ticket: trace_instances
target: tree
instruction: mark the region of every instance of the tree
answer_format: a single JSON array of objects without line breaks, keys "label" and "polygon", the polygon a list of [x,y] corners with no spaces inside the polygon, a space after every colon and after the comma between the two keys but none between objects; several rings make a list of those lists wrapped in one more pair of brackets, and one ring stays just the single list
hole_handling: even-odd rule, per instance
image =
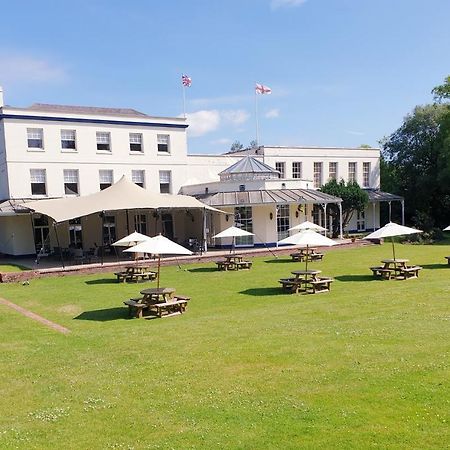
[{"label": "tree", "polygon": [[358,147],[360,148],[367,149],[371,149],[372,147],[368,144],[362,144]]},{"label": "tree", "polygon": [[443,85],[436,86],[436,87],[432,89],[432,92],[434,96],[435,101],[440,102],[444,101],[442,100],[450,99],[450,76],[447,76],[445,80]]},{"label": "tree", "polygon": [[252,140],[251,142],[250,140],[249,147],[251,149],[253,149],[258,148],[258,144],[256,140]]},{"label": "tree", "polygon": [[[319,189],[320,191],[341,198],[342,200],[342,220],[344,229],[347,227],[355,211],[363,212],[368,204],[368,194],[355,182],[350,181],[346,183],[342,178],[339,182],[333,179],[329,181]],[[335,204],[329,204],[327,209],[333,220],[333,238],[339,235],[339,207]]]},{"label": "tree", "polygon": [[245,147],[241,144],[241,142],[237,140],[233,142],[230,148],[231,153],[232,152],[236,152],[241,150]]},{"label": "tree", "polygon": [[[416,226],[425,228],[431,224],[440,227],[447,225],[450,220],[450,104],[434,104],[416,107],[412,113],[406,116],[401,127],[386,139],[383,144],[383,155],[385,166],[381,165],[382,175],[382,184],[387,183],[383,178],[389,173],[394,193],[401,195],[405,198],[405,212],[407,219],[412,221]],[[439,90],[440,96],[444,95],[443,90]]]}]

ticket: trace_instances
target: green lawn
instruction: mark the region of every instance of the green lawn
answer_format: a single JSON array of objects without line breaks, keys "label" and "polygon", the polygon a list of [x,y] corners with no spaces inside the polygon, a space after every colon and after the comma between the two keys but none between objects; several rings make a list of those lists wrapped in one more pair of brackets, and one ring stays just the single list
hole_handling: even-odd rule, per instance
[{"label": "green lawn", "polygon": [[30,270],[26,267],[21,265],[13,264],[0,264],[0,273],[3,272],[17,272],[26,270]]},{"label": "green lawn", "polygon": [[214,263],[162,268],[162,285],[177,287],[178,293],[192,296],[186,315],[154,320],[127,319],[122,301],[155,283],[116,284],[112,275],[73,276],[32,280],[29,285],[0,284],[0,295],[72,330],[70,335],[62,335],[0,304],[1,341],[0,346],[0,448],[28,449],[359,449],[363,448],[424,449],[449,448],[450,268],[443,257],[450,254],[450,245],[397,245],[397,256],[423,266],[419,280],[373,280],[368,267],[391,255],[390,244],[352,249],[329,250],[323,261],[311,264],[336,279],[331,292],[314,295],[282,295],[277,280],[303,265],[288,261],[287,257],[255,259],[252,271],[216,272]]}]

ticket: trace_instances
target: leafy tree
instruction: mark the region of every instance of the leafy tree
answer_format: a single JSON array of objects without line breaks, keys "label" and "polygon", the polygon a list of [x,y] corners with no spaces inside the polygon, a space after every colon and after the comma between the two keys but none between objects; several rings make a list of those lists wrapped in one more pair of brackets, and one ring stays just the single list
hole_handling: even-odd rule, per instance
[{"label": "leafy tree", "polygon": [[258,147],[258,144],[256,140],[252,140],[251,142],[250,140],[249,147],[250,149],[254,149]]},{"label": "leafy tree", "polygon": [[[343,228],[345,229],[348,225],[355,211],[363,212],[368,204],[368,194],[355,182],[346,182],[341,179],[339,182],[335,180],[330,180],[320,188],[320,191],[341,198],[342,200],[342,214]],[[334,204],[329,204],[327,210],[333,219],[333,238],[339,235],[339,210],[338,206]]]},{"label": "leafy tree", "polygon": [[[412,113],[406,116],[401,127],[385,140],[383,144],[383,155],[385,166],[381,168],[383,178],[388,174],[393,192],[405,197],[405,209],[407,220],[411,220],[417,226],[429,227],[433,224],[441,227],[450,221],[450,104],[435,104],[416,107]],[[382,185],[386,184],[387,180],[382,180]]]},{"label": "leafy tree", "polygon": [[241,143],[241,142],[237,140],[233,142],[230,148],[230,151],[233,152],[239,151],[243,149],[244,147]]},{"label": "leafy tree", "polygon": [[373,148],[368,144],[362,144],[358,147],[361,148],[368,149]]},{"label": "leafy tree", "polygon": [[441,102],[446,99],[450,99],[450,76],[447,76],[445,80],[443,85],[436,86],[436,87],[432,89],[432,92],[436,101]]}]

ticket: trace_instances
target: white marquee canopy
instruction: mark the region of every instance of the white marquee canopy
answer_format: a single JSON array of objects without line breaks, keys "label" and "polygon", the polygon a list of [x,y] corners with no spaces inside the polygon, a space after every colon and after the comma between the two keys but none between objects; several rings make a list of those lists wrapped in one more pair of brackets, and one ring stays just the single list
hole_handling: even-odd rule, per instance
[{"label": "white marquee canopy", "polygon": [[193,197],[184,195],[161,194],[152,192],[140,187],[128,180],[123,176],[117,183],[99,192],[85,196],[51,199],[44,199],[25,203],[21,206],[28,208],[34,212],[43,214],[53,218],[57,223],[105,211],[123,210],[134,209],[158,209],[162,208],[175,209],[205,209],[217,212],[223,212],[201,202]]}]

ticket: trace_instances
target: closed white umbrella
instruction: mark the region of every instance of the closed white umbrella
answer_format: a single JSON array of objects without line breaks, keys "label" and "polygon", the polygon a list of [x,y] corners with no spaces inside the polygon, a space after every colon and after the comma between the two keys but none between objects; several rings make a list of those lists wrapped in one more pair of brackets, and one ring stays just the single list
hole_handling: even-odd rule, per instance
[{"label": "closed white umbrella", "polygon": [[289,228],[288,232],[289,231],[296,231],[309,229],[317,231],[325,231],[327,230],[323,227],[312,222],[308,221],[305,221],[293,227]]},{"label": "closed white umbrella", "polygon": [[228,228],[217,234],[212,237],[215,238],[223,238],[232,237],[233,239],[232,244],[232,248],[230,251],[235,249],[235,238],[237,237],[248,236],[252,236],[255,234],[234,226],[232,226]]},{"label": "closed white umbrella", "polygon": [[447,227],[442,230],[444,231],[450,231],[450,225],[448,226]]},{"label": "closed white umbrella", "polygon": [[142,253],[148,253],[158,255],[157,284],[158,289],[160,285],[160,263],[161,255],[192,255],[193,253],[189,250],[165,237],[160,234],[132,247],[128,249],[124,250],[124,252]]},{"label": "closed white umbrella", "polygon": [[[393,238],[395,236],[408,235],[417,233],[421,233],[424,231],[416,229],[397,224],[398,223],[390,222],[388,224],[368,235],[363,239],[379,239],[389,237]],[[394,241],[392,238],[392,242],[393,258],[395,261],[395,252]]]},{"label": "closed white umbrella", "polygon": [[112,244],[114,246],[132,246],[136,245],[141,242],[151,239],[150,237],[135,231],[129,235],[124,237],[117,241]]},{"label": "closed white umbrella", "polygon": [[[289,244],[293,245],[306,246],[307,254],[309,246],[332,246],[337,244],[336,242],[329,238],[320,234],[313,230],[307,229],[293,235],[278,241],[278,244]],[[308,258],[304,258],[306,259],[306,269],[307,271]]]}]

